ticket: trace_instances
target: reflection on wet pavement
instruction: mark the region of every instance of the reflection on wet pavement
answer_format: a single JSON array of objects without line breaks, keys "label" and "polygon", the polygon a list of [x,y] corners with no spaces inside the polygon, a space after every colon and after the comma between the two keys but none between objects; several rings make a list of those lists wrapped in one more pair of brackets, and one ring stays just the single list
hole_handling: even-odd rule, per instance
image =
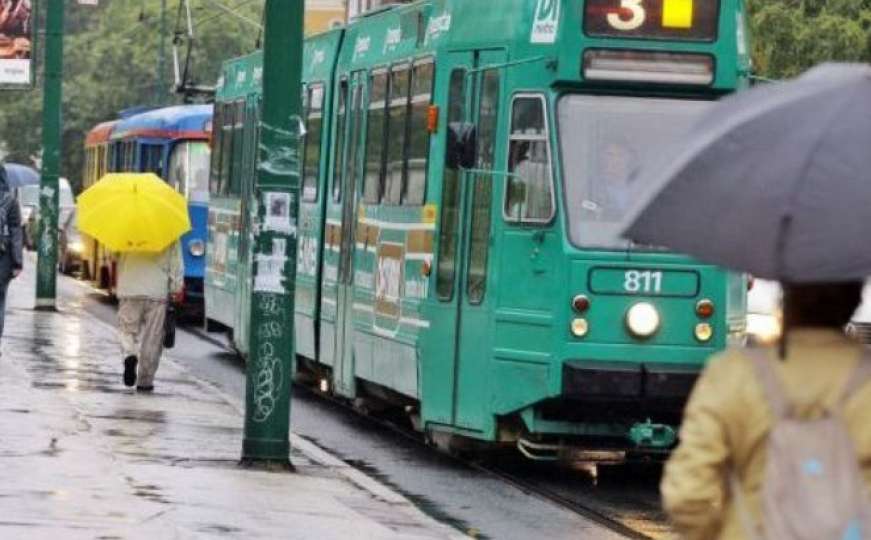
[{"label": "reflection on wet pavement", "polygon": [[0,358],[0,519],[0,538],[74,539],[79,538],[203,538],[222,537],[259,538],[452,538],[453,531],[421,516],[406,501],[381,498],[356,486],[335,470],[296,450],[292,457],[299,474],[287,476],[238,468],[243,419],[236,408],[190,374],[177,361],[164,361],[157,376],[155,394],[139,394],[121,384],[121,362],[114,330],[83,312],[80,302],[62,303],[62,313],[39,313],[21,308],[32,299],[32,291],[14,291]]}]

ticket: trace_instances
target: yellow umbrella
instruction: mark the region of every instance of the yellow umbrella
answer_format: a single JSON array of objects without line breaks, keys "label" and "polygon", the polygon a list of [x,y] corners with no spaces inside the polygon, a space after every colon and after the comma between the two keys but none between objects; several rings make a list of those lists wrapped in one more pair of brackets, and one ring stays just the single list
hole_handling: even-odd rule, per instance
[{"label": "yellow umbrella", "polygon": [[93,238],[114,252],[137,252],[156,253],[162,251],[184,234],[192,229],[185,198],[154,174],[113,173],[107,175],[79,196],[77,203],[78,228],[83,233]]}]

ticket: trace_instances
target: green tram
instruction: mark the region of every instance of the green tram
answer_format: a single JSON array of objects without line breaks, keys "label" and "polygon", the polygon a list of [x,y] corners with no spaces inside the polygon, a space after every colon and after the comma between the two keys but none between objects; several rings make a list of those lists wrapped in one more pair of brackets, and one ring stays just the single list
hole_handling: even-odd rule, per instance
[{"label": "green tram", "polygon": [[[326,391],[359,403],[390,403],[404,407],[417,427],[437,440],[513,444],[531,459],[615,457],[664,452],[674,444],[682,407],[704,361],[743,331],[746,290],[744,278],[663,250],[629,244],[618,236],[619,225],[640,189],[631,178],[639,163],[685,133],[713,101],[746,85],[749,65],[742,0],[423,0],[372,12],[341,28],[307,39],[304,52],[304,120],[306,128],[299,222],[295,321],[297,376],[308,374]],[[231,329],[235,345],[245,353],[251,260],[252,189],[259,124],[270,120],[258,118],[263,57],[257,54],[225,63],[216,106],[206,293],[207,319]]]}]

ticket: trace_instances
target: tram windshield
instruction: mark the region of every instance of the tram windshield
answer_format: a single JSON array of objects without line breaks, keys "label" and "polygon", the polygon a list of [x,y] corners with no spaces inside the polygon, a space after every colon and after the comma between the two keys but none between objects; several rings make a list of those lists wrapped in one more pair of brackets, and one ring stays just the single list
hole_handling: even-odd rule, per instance
[{"label": "tram windshield", "polygon": [[200,141],[181,142],[175,146],[171,155],[168,182],[178,191],[191,200],[203,202],[208,199],[210,160],[210,151],[208,143]]},{"label": "tram windshield", "polygon": [[590,248],[625,248],[627,243],[620,235],[620,229],[627,212],[635,201],[645,190],[633,184],[633,174],[644,161],[656,155],[684,136],[692,126],[712,105],[710,101],[582,95],[572,95],[561,98],[558,108],[558,117],[571,240],[576,246]]}]

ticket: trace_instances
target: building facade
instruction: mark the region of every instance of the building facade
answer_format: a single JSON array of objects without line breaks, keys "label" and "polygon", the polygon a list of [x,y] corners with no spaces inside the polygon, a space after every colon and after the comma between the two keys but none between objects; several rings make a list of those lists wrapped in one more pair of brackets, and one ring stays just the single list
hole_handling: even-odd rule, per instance
[{"label": "building facade", "polygon": [[347,0],[305,0],[306,9],[305,16],[305,31],[306,35],[316,34],[331,29],[344,23],[346,19],[346,4]]},{"label": "building facade", "polygon": [[367,11],[380,7],[384,5],[402,3],[408,3],[413,0],[347,0],[347,18],[349,20],[358,15]]}]

